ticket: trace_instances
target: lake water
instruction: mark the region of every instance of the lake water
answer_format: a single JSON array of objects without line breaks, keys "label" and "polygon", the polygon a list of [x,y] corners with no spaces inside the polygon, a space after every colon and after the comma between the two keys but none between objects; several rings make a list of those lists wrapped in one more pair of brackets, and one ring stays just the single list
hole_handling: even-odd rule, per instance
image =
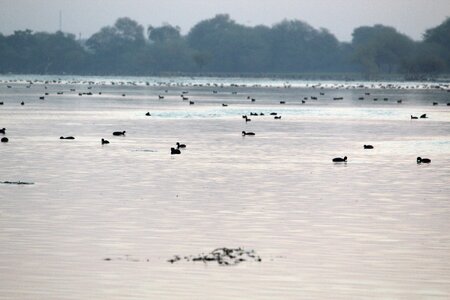
[{"label": "lake water", "polygon": [[[35,183],[31,185],[0,184],[0,299],[450,299],[450,113],[448,84],[394,83],[313,82],[260,79],[178,78],[87,78],[23,76],[2,76],[0,82],[0,127],[5,127],[9,143],[0,143],[0,181]],[[218,247],[253,249],[262,258],[262,262],[248,261],[232,266],[182,260],[172,264],[167,261],[175,255],[186,256],[209,252]],[[181,155],[171,156],[170,149],[177,141],[188,145]],[[264,113],[247,123],[240,117],[251,112]],[[338,156],[348,156],[347,164],[334,164],[331,159]],[[417,156],[431,158],[431,164],[416,164]],[[410,115],[426,114],[428,119],[411,120]],[[255,136],[241,136],[243,130],[256,132]],[[126,136],[112,136],[112,131],[124,131]],[[60,136],[75,136],[76,140],[59,140]],[[373,144],[374,150],[363,150],[363,144]],[[302,98],[312,96],[319,98],[301,103]],[[276,121],[270,112],[276,112],[283,117]],[[101,146],[101,138],[109,139],[110,144]],[[189,100],[184,102],[180,96],[184,90]],[[31,86],[26,80],[36,80]]]}]

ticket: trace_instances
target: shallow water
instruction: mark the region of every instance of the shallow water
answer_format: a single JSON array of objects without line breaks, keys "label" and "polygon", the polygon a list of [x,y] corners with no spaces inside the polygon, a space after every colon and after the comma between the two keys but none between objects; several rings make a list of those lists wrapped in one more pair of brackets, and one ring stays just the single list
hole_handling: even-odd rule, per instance
[{"label": "shallow water", "polygon": [[[291,83],[293,87],[266,86],[247,80],[244,86],[204,86],[215,79],[202,78],[197,87],[193,78],[184,86],[181,78],[172,84],[139,84],[106,84],[110,79],[97,79],[96,84],[88,85],[89,78],[58,83],[36,83],[27,88],[23,77],[12,83],[2,78],[0,85],[0,128],[6,127],[10,143],[0,144],[1,158],[0,181],[26,181],[34,185],[0,184],[0,299],[374,299],[450,299],[450,184],[450,105],[450,94],[445,89],[425,88],[402,89],[384,88],[330,88],[338,83],[327,83],[328,87],[320,90],[306,83]],[[240,247],[256,250],[263,262],[246,262],[230,267],[194,262],[167,263],[173,255],[194,255],[221,247]],[[170,150],[179,141],[188,145],[181,155],[171,157]],[[416,165],[416,156],[432,158],[432,164]],[[347,155],[348,164],[333,164],[331,158]],[[246,124],[240,115],[264,112]],[[180,99],[181,91],[186,91],[194,106]],[[126,129],[126,137],[113,137],[111,132]],[[410,115],[428,114],[428,119],[411,120]],[[256,132],[254,137],[241,137],[241,130]],[[283,118],[275,121],[269,112],[278,112]],[[363,150],[363,144],[374,144],[374,150]],[[301,99],[311,96],[319,97],[302,104]],[[76,136],[74,141],[58,139],[62,136]],[[100,138],[107,138],[111,144],[102,146]],[[38,99],[45,92],[50,93],[43,101]],[[332,97],[344,97],[343,101],[333,101]],[[90,90],[94,95],[77,95]],[[253,103],[246,96],[256,97]]]}]

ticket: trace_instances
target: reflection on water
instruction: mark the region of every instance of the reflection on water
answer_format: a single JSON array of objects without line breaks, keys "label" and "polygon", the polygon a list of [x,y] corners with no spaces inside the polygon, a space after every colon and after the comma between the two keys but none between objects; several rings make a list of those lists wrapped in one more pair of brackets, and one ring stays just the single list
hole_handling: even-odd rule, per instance
[{"label": "reflection on water", "polygon": [[[0,181],[20,181],[36,183],[32,185],[0,184],[0,298],[9,299],[325,299],[389,298],[394,299],[448,299],[450,295],[450,236],[449,231],[450,119],[449,94],[441,90],[371,90],[371,94],[390,101],[357,100],[363,90],[325,90],[325,98],[301,104],[303,96],[319,95],[319,91],[308,88],[285,89],[252,87],[237,88],[238,94],[231,94],[231,89],[215,94],[207,87],[189,87],[189,97],[195,100],[195,106],[180,99],[181,88],[171,87],[163,101],[157,99],[159,87],[94,86],[93,91],[102,91],[102,95],[78,96],[78,90],[87,90],[85,85],[76,86],[77,91],[70,93],[68,84],[48,85],[46,101],[37,100],[44,91],[44,84],[27,89],[20,84],[8,90],[0,83],[1,100],[6,104],[0,107],[0,127],[6,127],[10,143],[0,145],[1,157]],[[255,249],[263,262],[250,261],[231,267],[191,262],[167,263],[175,255],[208,253],[219,247]],[[171,157],[170,149],[177,141],[188,145],[181,155]],[[254,116],[247,124],[240,115],[263,111],[264,116]],[[332,164],[331,158],[347,155],[348,164]],[[416,156],[432,158],[430,165],[416,165]],[[427,120],[410,120],[410,114],[429,114]],[[241,137],[241,130],[256,132],[256,137]],[[111,136],[117,130],[126,130],[126,137]],[[76,140],[58,140],[61,135],[74,135]],[[280,121],[268,114],[274,111],[283,115]],[[332,101],[333,94],[345,97],[343,101]],[[363,144],[372,144],[376,149],[364,151]],[[249,102],[246,95],[258,95],[254,103]],[[101,145],[100,138],[109,139],[110,145]],[[280,99],[286,99],[286,105],[279,105]],[[64,95],[54,95],[64,89]]]}]

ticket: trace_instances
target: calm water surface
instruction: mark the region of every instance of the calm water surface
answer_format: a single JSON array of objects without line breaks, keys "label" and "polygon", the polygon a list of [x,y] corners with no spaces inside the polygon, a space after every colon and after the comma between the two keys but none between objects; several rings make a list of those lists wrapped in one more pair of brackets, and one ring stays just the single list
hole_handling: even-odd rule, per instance
[{"label": "calm water surface", "polygon": [[[9,143],[0,145],[0,181],[27,181],[34,185],[0,185],[0,299],[450,299],[450,121],[450,94],[446,90],[426,87],[378,88],[335,87],[342,83],[327,83],[323,89],[310,87],[315,83],[291,82],[292,88],[283,88],[284,83],[242,80],[238,87],[221,82],[214,86],[205,86],[215,78],[190,79],[183,87],[183,79],[161,82],[155,79],[148,84],[130,84],[131,79],[117,80],[113,86],[109,79],[99,79],[89,86],[87,79],[49,83],[37,82],[28,88],[25,81],[11,82],[2,76],[0,84],[0,128],[6,127]],[[263,262],[245,262],[231,267],[182,261],[171,265],[167,260],[175,255],[195,255],[219,247],[242,247],[256,250]],[[171,156],[169,150],[177,141],[188,144],[180,156]],[[240,115],[265,112],[246,124]],[[347,155],[348,164],[332,164],[331,158]],[[416,156],[432,158],[430,165],[416,165]],[[429,119],[411,120],[410,115],[428,114]],[[126,130],[126,137],[113,137],[111,132]],[[241,137],[241,130],[256,132],[254,137]],[[180,100],[183,90],[195,104]],[[319,98],[302,104],[300,100],[311,95]],[[275,121],[269,112],[278,112],[283,118]],[[77,137],[74,141],[58,139],[61,135]],[[372,144],[376,149],[364,151],[363,144]],[[111,144],[102,146],[100,138],[107,138]],[[92,96],[79,96],[78,92],[93,92]],[[333,101],[333,97],[344,97],[343,101]],[[257,98],[252,103],[246,96]],[[43,101],[38,98],[49,92]]]}]

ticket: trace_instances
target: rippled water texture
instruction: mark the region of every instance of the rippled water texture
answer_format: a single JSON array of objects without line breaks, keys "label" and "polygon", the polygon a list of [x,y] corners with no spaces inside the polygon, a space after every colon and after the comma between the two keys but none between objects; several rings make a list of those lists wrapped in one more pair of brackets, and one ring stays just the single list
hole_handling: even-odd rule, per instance
[{"label": "rippled water texture", "polygon": [[[0,77],[0,128],[5,127],[9,143],[0,143],[0,181],[35,183],[31,185],[0,184],[0,299],[384,299],[450,299],[450,113],[448,85],[416,84],[398,84],[290,82],[266,80],[175,79],[125,79],[79,78],[45,83],[41,77],[28,88],[23,78]],[[243,248],[256,251],[263,261],[249,261],[227,267],[212,263],[180,261],[172,264],[166,261],[176,255],[195,255],[209,252],[218,247]],[[188,145],[181,155],[171,156],[170,149],[178,141]],[[265,113],[246,123],[241,116],[250,112]],[[348,156],[348,164],[335,164],[330,161],[336,156]],[[431,164],[416,165],[416,156],[431,158]],[[242,130],[256,132],[255,136],[241,137]],[[409,116],[425,114],[427,119],[411,120]],[[112,136],[112,131],[124,131],[127,136]],[[363,144],[374,144],[374,150],[363,150]],[[269,112],[276,112],[283,117],[275,121]],[[74,136],[76,140],[60,140],[59,136]],[[101,146],[101,138],[109,139],[110,144]],[[180,96],[184,90],[189,100],[183,101]]]}]

